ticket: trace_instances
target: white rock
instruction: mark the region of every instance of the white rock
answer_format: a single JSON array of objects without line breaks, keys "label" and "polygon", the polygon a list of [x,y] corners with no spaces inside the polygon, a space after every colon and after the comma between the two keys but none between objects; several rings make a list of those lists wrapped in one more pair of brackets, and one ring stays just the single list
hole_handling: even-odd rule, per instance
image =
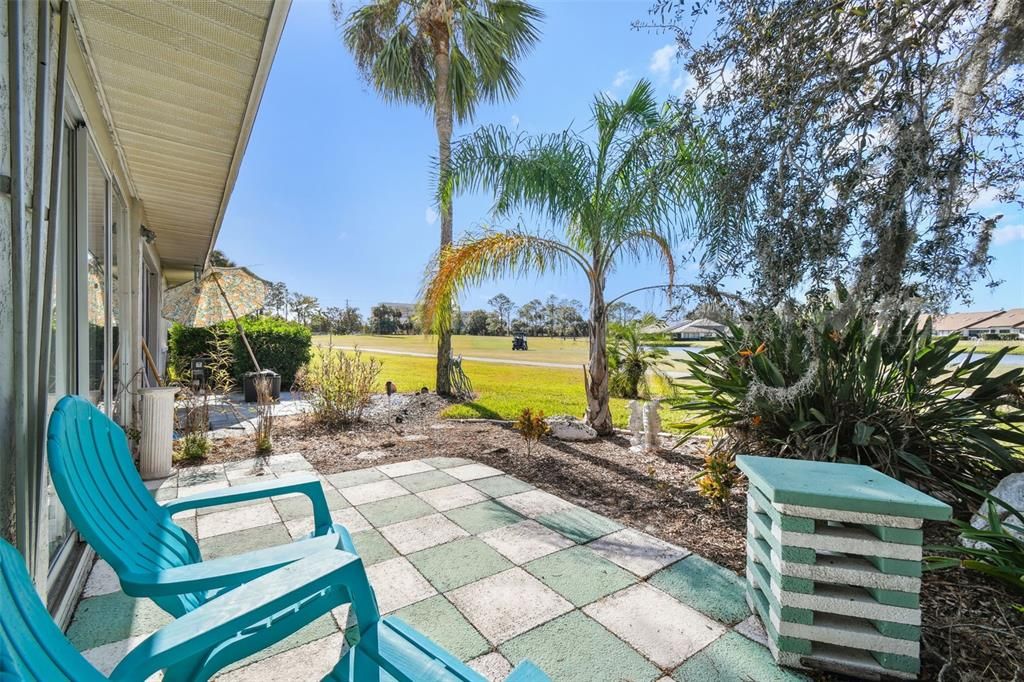
[{"label": "white rock", "polygon": [[[991,491],[991,495],[997,498],[1019,512],[1024,513],[1024,473],[1015,473],[1007,476]],[[977,529],[985,529],[989,528],[988,517],[988,502],[984,501],[971,520],[971,525]],[[1010,511],[1003,506],[995,502],[995,509],[1001,522],[1008,522],[1012,525],[1019,525],[1019,519],[1011,515]],[[961,538],[961,542],[964,546],[979,549],[989,548],[987,543]],[[1018,538],[1024,540],[1024,535],[1017,531],[1007,528],[1008,532]]]},{"label": "white rock", "polygon": [[592,440],[597,438],[597,433],[591,426],[580,420],[570,416],[548,417],[547,422],[550,428],[550,435],[557,439],[567,441],[585,441]]}]

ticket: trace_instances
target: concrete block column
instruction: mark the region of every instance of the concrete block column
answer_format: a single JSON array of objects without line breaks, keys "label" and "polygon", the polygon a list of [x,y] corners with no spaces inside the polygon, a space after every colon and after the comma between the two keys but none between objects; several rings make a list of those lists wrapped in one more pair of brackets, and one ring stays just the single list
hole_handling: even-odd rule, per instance
[{"label": "concrete block column", "polygon": [[924,519],[947,520],[953,512],[948,505],[866,466],[739,455],[737,465],[749,478],[747,536],[746,600],[765,625],[773,655],[778,663],[796,668],[829,670],[864,679],[888,677],[915,679],[920,669],[920,590],[923,535],[921,529]]}]

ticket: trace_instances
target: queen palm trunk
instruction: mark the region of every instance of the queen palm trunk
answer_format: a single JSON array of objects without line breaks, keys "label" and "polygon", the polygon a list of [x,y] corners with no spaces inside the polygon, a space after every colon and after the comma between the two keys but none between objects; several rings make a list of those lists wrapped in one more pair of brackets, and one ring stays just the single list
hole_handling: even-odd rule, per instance
[{"label": "queen palm trunk", "polygon": [[[450,35],[445,25],[441,24],[433,38],[435,49],[435,125],[438,141],[439,176],[441,184],[445,182],[450,171],[451,141],[453,125],[453,116],[451,98],[449,91],[450,58],[449,51]],[[438,341],[436,363],[436,390],[439,395],[446,396],[451,394],[449,363],[451,355],[451,329],[441,329],[438,335]],[[441,232],[440,239],[440,248],[442,252],[451,247],[453,235],[453,218],[452,201],[441,202],[440,211]],[[438,12],[444,12],[446,3],[438,2]]]},{"label": "queen palm trunk", "polygon": [[613,431],[609,401],[607,347],[607,310],[604,300],[604,281],[603,280],[591,283],[589,339],[589,349],[590,355],[586,390],[587,394],[587,422],[601,435],[610,435]]}]

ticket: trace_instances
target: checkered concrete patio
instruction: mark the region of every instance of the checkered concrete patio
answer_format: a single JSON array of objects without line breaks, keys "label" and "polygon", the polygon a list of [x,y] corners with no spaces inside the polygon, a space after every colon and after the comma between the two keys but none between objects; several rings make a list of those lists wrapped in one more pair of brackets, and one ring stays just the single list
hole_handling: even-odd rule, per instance
[{"label": "checkered concrete patio", "polygon": [[[733,573],[681,548],[596,514],[485,465],[458,458],[436,457],[373,467],[321,477],[334,520],[347,526],[364,561],[383,612],[397,614],[491,679],[502,679],[518,661],[529,657],[557,682],[747,680],[765,681],[805,679],[775,665],[764,643],[764,633],[744,602],[743,581]],[[170,619],[151,602],[125,596],[108,564],[97,561],[67,635],[101,671],[108,671],[143,637]],[[212,558],[287,542],[312,530],[311,508],[305,497],[286,496],[181,514],[175,519],[198,540],[203,556]],[[316,680],[326,673],[357,634],[344,606],[274,646],[222,673],[219,680]],[[184,469],[168,479],[147,484],[159,501],[252,481],[252,460]],[[268,475],[279,477],[313,468],[300,454],[271,456]]]}]

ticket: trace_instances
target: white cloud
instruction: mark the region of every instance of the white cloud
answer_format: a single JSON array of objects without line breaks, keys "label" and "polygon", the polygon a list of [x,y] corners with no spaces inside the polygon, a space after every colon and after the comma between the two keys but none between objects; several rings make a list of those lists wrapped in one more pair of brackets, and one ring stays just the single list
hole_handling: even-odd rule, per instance
[{"label": "white cloud", "polygon": [[664,77],[668,77],[678,50],[676,44],[672,43],[661,48],[655,51],[651,58],[649,69],[653,74]]},{"label": "white cloud", "polygon": [[629,69],[621,69],[616,73],[612,83],[612,88],[618,88],[624,85],[631,79],[632,75]]},{"label": "white cloud", "polygon": [[1007,225],[997,228],[993,235],[993,243],[998,245],[1005,244],[1016,241],[1024,240],[1024,225],[1018,224]]},{"label": "white cloud", "polygon": [[998,191],[993,188],[985,188],[980,191],[975,199],[971,204],[971,207],[976,210],[981,210],[994,207],[1001,204],[998,195]]},{"label": "white cloud", "polygon": [[520,123],[520,118],[516,115],[513,114],[511,117],[511,123],[513,128],[518,128]]},{"label": "white cloud", "polygon": [[425,219],[426,223],[432,225],[437,221],[438,215],[437,211],[432,207],[427,207],[425,210]]}]

